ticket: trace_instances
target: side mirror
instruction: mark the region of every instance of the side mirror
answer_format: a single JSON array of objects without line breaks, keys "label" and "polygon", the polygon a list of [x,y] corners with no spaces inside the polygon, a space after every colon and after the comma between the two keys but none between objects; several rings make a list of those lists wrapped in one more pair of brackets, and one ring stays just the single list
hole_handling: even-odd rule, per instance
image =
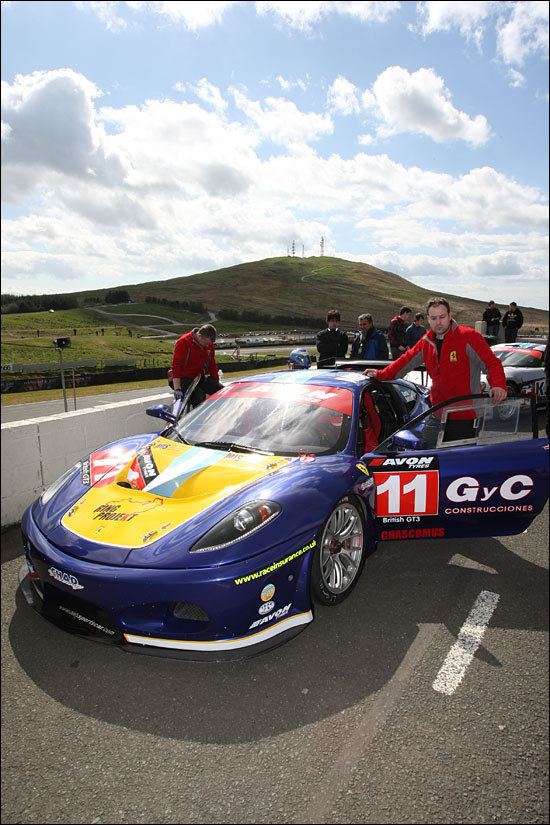
[{"label": "side mirror", "polygon": [[421,447],[420,439],[418,435],[410,431],[402,430],[393,435],[391,442],[393,447],[394,446],[399,449],[410,450],[419,450]]},{"label": "side mirror", "polygon": [[146,409],[146,414],[163,420],[170,424],[174,424],[176,422],[177,418],[169,409],[166,405],[155,405]]}]

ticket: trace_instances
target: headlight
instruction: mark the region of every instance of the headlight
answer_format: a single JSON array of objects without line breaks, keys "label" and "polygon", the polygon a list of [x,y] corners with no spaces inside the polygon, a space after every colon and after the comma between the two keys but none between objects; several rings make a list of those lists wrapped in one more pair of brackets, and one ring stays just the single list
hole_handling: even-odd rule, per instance
[{"label": "headlight", "polygon": [[203,552],[218,549],[251,534],[273,520],[281,511],[280,505],[272,501],[263,500],[251,502],[229,514],[205,535],[191,548],[189,552]]},{"label": "headlight", "polygon": [[44,491],[40,497],[40,502],[43,506],[54,496],[73,475],[81,469],[81,462],[79,461],[54,482]]}]

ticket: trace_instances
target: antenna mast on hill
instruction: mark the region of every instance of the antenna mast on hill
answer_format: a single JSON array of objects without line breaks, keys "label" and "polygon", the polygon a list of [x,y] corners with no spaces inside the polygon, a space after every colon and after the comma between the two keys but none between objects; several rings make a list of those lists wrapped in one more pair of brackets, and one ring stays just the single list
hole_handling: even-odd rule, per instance
[{"label": "antenna mast on hill", "polygon": [[320,247],[320,256],[324,256],[324,236],[321,236]]},{"label": "antenna mast on hill", "polygon": [[295,256],[295,240],[293,240],[292,243],[291,252],[292,256]]}]

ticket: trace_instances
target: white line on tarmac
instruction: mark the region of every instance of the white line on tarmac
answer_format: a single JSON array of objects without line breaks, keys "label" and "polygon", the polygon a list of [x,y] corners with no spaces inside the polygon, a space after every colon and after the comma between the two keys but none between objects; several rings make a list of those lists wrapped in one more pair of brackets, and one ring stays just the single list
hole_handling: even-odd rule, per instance
[{"label": "white line on tarmac", "polygon": [[459,633],[457,639],[446,658],[432,686],[435,691],[451,696],[460,684],[480,644],[499,599],[499,594],[484,590],[480,593]]}]

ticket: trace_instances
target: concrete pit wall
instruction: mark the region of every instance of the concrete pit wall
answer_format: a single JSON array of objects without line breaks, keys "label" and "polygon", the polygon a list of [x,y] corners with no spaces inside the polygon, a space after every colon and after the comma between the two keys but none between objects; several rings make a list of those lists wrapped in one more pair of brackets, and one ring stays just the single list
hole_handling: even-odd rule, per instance
[{"label": "concrete pit wall", "polygon": [[149,432],[158,432],[164,426],[162,421],[146,415],[146,408],[156,404],[169,403],[173,397],[171,391],[124,402],[118,402],[50,416],[2,424],[1,463],[1,527],[19,523],[24,511],[39,495],[67,469],[99,447],[127,436]]}]

